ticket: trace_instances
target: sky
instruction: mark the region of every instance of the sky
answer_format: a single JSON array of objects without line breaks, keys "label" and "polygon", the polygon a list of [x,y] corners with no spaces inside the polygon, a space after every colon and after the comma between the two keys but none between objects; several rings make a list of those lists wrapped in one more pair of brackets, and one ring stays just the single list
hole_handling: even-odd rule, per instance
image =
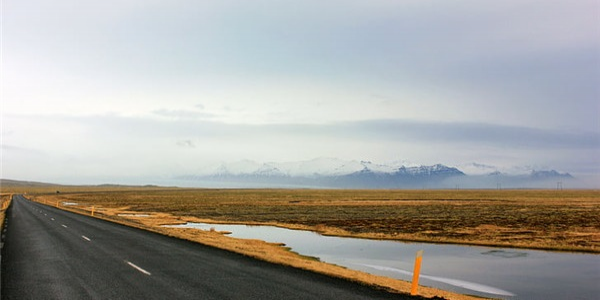
[{"label": "sky", "polygon": [[144,182],[200,172],[206,165],[243,160],[266,162],[302,161],[322,157],[380,162],[407,160],[417,164],[458,166],[474,162],[506,169],[522,166],[538,169],[554,169],[588,179],[592,186],[600,187],[600,140],[600,3],[596,0],[517,0],[487,1],[377,0],[285,1],[279,0],[163,1],[147,0],[63,1],[23,0],[2,2],[1,75],[1,178],[68,183]]}]

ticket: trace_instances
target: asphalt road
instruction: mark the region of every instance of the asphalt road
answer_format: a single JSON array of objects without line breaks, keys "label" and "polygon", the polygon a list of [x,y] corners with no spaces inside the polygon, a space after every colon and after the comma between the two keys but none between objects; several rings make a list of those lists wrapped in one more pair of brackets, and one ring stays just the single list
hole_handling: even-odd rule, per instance
[{"label": "asphalt road", "polygon": [[388,293],[354,283],[288,267],[268,263],[210,247],[64,211],[27,200],[21,196],[16,196],[7,214],[7,221],[1,265],[1,299],[8,299],[416,299],[411,297]]}]

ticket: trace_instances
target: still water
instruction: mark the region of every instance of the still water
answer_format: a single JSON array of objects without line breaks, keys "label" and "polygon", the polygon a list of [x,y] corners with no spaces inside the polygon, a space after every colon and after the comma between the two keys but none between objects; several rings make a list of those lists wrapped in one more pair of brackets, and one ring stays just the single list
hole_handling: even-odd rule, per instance
[{"label": "still water", "polygon": [[600,255],[565,253],[516,249],[400,242],[324,236],[310,231],[292,230],[270,226],[255,226],[199,223],[188,223],[183,225],[172,225],[168,227],[182,227],[209,230],[212,226],[218,231],[231,231],[231,237],[262,240],[270,242],[284,243],[294,251],[303,255],[317,257],[322,261],[374,274],[411,281],[415,254],[419,250],[424,250],[419,285],[435,287],[460,293],[503,299],[600,299]]}]

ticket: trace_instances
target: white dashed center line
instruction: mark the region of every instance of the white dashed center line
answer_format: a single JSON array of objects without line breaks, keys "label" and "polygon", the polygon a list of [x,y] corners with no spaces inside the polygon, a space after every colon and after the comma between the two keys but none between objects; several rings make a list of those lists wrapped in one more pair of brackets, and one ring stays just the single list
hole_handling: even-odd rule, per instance
[{"label": "white dashed center line", "polygon": [[69,227],[63,224],[61,226],[65,228],[67,228]]},{"label": "white dashed center line", "polygon": [[151,273],[130,262],[129,261],[125,261],[126,263],[140,272],[146,275],[151,275]]},{"label": "white dashed center line", "polygon": [[89,237],[83,236],[81,237],[87,241],[91,241],[91,239],[87,238]]}]

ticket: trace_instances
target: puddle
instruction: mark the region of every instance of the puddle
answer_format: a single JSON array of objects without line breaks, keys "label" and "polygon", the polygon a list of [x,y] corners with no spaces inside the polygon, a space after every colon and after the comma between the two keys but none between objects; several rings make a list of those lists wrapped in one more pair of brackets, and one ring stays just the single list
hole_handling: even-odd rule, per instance
[{"label": "puddle", "polygon": [[374,274],[411,281],[415,254],[418,250],[424,250],[420,281],[421,285],[430,286],[465,294],[504,299],[594,299],[600,292],[600,255],[567,253],[473,246],[431,244],[323,236],[311,231],[293,230],[270,226],[255,226],[199,223],[189,223],[178,225],[165,225],[177,228],[195,228],[205,230],[229,231],[234,238],[259,239],[275,243],[284,243],[294,251],[303,255],[317,257],[323,261]]}]

